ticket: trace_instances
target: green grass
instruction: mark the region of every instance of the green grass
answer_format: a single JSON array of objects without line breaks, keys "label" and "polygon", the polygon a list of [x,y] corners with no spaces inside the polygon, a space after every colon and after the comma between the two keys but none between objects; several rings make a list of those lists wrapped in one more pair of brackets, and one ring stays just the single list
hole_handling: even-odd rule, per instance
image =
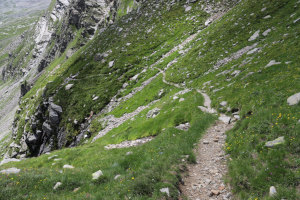
[{"label": "green grass", "polygon": [[[37,105],[51,96],[54,96],[55,102],[63,108],[63,113],[60,127],[65,127],[67,137],[70,143],[80,131],[79,125],[73,124],[74,120],[78,121],[78,124],[84,123],[91,112],[98,113],[110,100],[115,95],[125,82],[130,82],[129,79],[158,60],[175,46],[190,35],[195,29],[194,25],[201,26],[208,15],[198,10],[198,15],[193,22],[182,20],[195,13],[185,14],[182,2],[173,6],[170,11],[158,12],[157,15],[147,16],[135,16],[136,23],[125,22],[127,19],[134,16],[125,16],[116,22],[117,28],[114,26],[109,27],[100,35],[86,45],[64,64],[60,58],[51,65],[50,70],[62,63],[61,72],[49,77],[44,75],[38,81],[30,92],[23,98],[22,111],[18,117],[20,121],[18,132],[19,140],[24,130],[31,132],[29,124],[24,123],[26,113],[29,109],[29,115],[35,113]],[[65,92],[64,85],[65,78],[78,74],[76,80],[70,81],[75,86],[70,90]],[[111,52],[104,62],[94,60],[95,54],[110,51]],[[129,90],[124,91],[123,95],[132,88],[136,87],[143,80],[153,73],[151,71],[142,75],[137,85],[133,83],[129,86]],[[45,96],[41,98],[42,90],[36,98],[36,91],[45,87]],[[107,67],[110,61],[116,61],[112,68]],[[152,12],[150,6],[143,8],[145,12]],[[95,101],[93,101],[94,95],[100,97]],[[145,26],[137,26],[137,24],[145,24]],[[200,5],[194,6],[199,10]],[[151,28],[152,32],[146,33]],[[123,29],[120,33],[119,28]],[[128,46],[127,43],[133,44]],[[33,96],[34,101],[30,98]],[[154,50],[157,53],[153,54]],[[164,25],[169,24],[169,26]],[[26,107],[30,108],[24,109]]]},{"label": "green grass", "polygon": [[[204,131],[214,120],[212,116],[201,113],[197,106],[203,104],[203,98],[195,91],[183,95],[186,100],[182,102],[172,100],[171,95],[166,95],[162,100],[151,107],[161,107],[161,113],[155,119],[147,119],[145,115],[147,111],[142,112],[137,117],[137,121],[132,121],[126,122],[123,126],[116,129],[94,143],[80,147],[53,152],[51,155],[56,155],[63,159],[52,166],[53,160],[48,160],[49,155],[44,155],[37,158],[32,158],[19,163],[9,163],[5,167],[13,166],[23,169],[19,175],[0,175],[0,196],[4,196],[8,199],[83,199],[122,199],[126,198],[139,199],[158,199],[164,195],[158,191],[164,187],[169,187],[173,198],[178,196],[177,188],[175,186],[179,180],[176,175],[179,171],[178,163],[181,163],[182,155],[189,155],[192,157],[193,144],[197,142],[199,138]],[[157,135],[154,140],[142,146],[126,149],[104,150],[104,146],[111,143],[117,143],[126,139],[133,139],[143,137],[148,135]],[[190,131],[185,132],[173,128],[176,124],[190,121],[191,125]],[[99,181],[92,181],[91,174],[100,169],[103,171],[104,175]],[[63,170],[62,174],[59,172],[64,164],[72,164],[76,169],[68,170]],[[62,187],[55,191],[51,188],[59,181],[63,183]],[[120,179],[114,180],[115,175],[121,174]],[[129,150],[134,153],[128,156],[124,156]],[[76,193],[72,191],[80,186],[80,190]],[[190,106],[192,101],[194,106]]]},{"label": "green grass", "polygon": [[[300,16],[298,0],[273,1],[269,0],[244,0],[219,20],[201,32],[195,40],[187,46],[191,50],[182,56],[175,52],[156,67],[162,69],[175,58],[179,61],[166,71],[168,81],[176,83],[185,83],[191,88],[206,90],[212,99],[213,107],[231,116],[230,112],[220,106],[221,101],[227,101],[230,107],[240,110],[241,119],[228,134],[225,148],[231,158],[228,162],[229,172],[226,181],[231,184],[236,199],[299,199],[299,189],[300,142],[299,105],[288,106],[286,100],[289,96],[300,91],[299,60],[299,23],[292,22]],[[166,94],[154,105],[138,114],[133,121],[129,120],[94,143],[90,143],[74,148],[52,152],[63,159],[53,166],[46,155],[20,162],[7,164],[0,169],[15,166],[22,169],[21,175],[13,176],[0,175],[0,195],[13,199],[160,199],[164,195],[158,190],[169,186],[172,200],[178,198],[178,184],[180,180],[181,156],[188,155],[193,158],[193,144],[197,142],[205,130],[215,120],[214,116],[204,114],[196,107],[203,104],[203,98],[194,91],[183,95],[185,102],[173,101],[172,96],[179,90],[162,83],[162,77],[158,76],[154,81],[130,99],[122,103],[110,113],[117,117],[132,112],[138,107],[158,99],[157,94],[163,88]],[[122,87],[125,82],[130,84],[118,96],[125,96],[159,71],[150,69],[139,75],[137,82],[129,79],[159,60],[162,56],[193,33],[204,28],[204,23],[208,15],[201,11],[201,3],[192,4],[193,8],[189,13],[184,12],[184,2],[176,3],[168,12],[165,4],[155,11],[150,5],[153,1],[147,1],[147,6],[142,8],[141,13],[148,13],[148,17],[142,14],[137,17],[135,11],[131,14],[122,16],[116,23],[87,44],[69,59],[65,61],[65,55],[55,60],[37,82],[33,88],[21,101],[22,112],[17,116],[19,124],[18,136],[19,140],[24,130],[31,132],[30,123],[25,123],[26,114],[31,115],[35,113],[36,107],[53,95],[56,103],[62,106],[64,111],[60,127],[64,127],[71,141],[79,133],[80,128],[72,122],[76,119],[83,124],[92,110],[96,115]],[[142,146],[126,149],[104,151],[104,145],[113,144],[148,136],[157,136],[154,140]],[[212,72],[207,74],[218,62],[243,48],[256,43],[260,51],[250,55],[245,54],[229,62]],[[264,143],[280,136],[285,136],[286,143],[273,148],[265,148]],[[91,129],[93,136],[103,128],[98,121],[104,116],[98,116],[93,119]],[[146,119],[147,111],[157,107],[161,109],[160,113],[155,119]],[[183,122],[191,122],[191,128],[187,133],[173,128]],[[95,182],[91,181],[91,174],[100,169],[105,173],[102,179]],[[75,80],[69,81],[75,86],[70,90],[65,92],[65,79],[78,73]],[[103,62],[94,60],[95,54],[112,50],[110,54]],[[272,198],[268,196],[269,186],[276,186],[278,194]],[[259,38],[249,43],[248,38],[257,30],[261,30]],[[76,169],[59,172],[64,164],[74,165]],[[280,65],[264,68],[272,60],[281,61]],[[52,188],[58,180],[64,185],[55,192]],[[262,32],[272,27],[268,36],[262,36]],[[235,70],[241,71],[237,77],[230,74]],[[115,60],[113,68],[108,68],[108,63]],[[116,174],[121,174],[121,179],[113,180]],[[76,194],[72,191],[79,186],[80,190]],[[131,155],[125,157],[127,151],[133,151]],[[124,0],[126,7],[132,2]],[[93,95],[100,97],[93,102]],[[203,86],[206,81],[211,81],[209,85]],[[195,20],[186,20],[195,15]],[[231,72],[221,75],[226,69]],[[255,72],[251,76],[245,77],[250,72]],[[272,16],[268,19],[263,18],[268,15]],[[260,11],[266,6],[266,11]]]},{"label": "green grass", "polygon": [[[294,190],[299,184],[299,146],[300,142],[299,137],[300,125],[296,122],[300,119],[299,106],[288,106],[286,101],[288,97],[300,91],[299,60],[299,23],[294,24],[293,20],[300,16],[299,5],[295,6],[297,1],[279,1],[275,2],[267,1],[244,1],[224,16],[222,20],[212,25],[199,35],[199,41],[194,43],[190,52],[179,60],[167,73],[167,80],[175,82],[185,82],[192,87],[201,88],[205,82],[212,81],[206,88],[213,100],[213,106],[221,111],[226,112],[219,104],[224,100],[228,102],[230,107],[239,109],[242,119],[228,135],[227,144],[227,151],[233,160],[229,164],[229,175],[228,180],[231,184],[238,198],[243,199],[269,199],[268,194],[269,187],[273,185],[279,190],[275,199],[299,199],[299,191]],[[230,62],[214,72],[205,74],[208,70],[213,68],[216,62],[225,58],[245,47],[251,45],[258,41],[257,47],[262,51],[249,55],[245,54],[239,58]],[[272,149],[264,148],[265,142],[275,139],[280,136],[284,136],[286,141],[284,145]],[[261,30],[259,39],[248,43],[248,39],[257,30]],[[263,68],[272,60],[281,61],[280,65],[271,66],[267,69]],[[240,74],[235,77],[230,74],[235,70],[241,70]],[[273,29],[266,37],[261,34],[269,28]],[[229,74],[217,75],[226,70],[231,70]],[[249,72],[255,72],[251,76],[244,78]],[[271,19],[263,19],[266,15],[271,15]],[[267,8],[265,12],[260,11],[263,7]],[[186,74],[190,74],[190,78],[187,78]],[[217,93],[214,89],[221,89]],[[295,17],[290,17],[292,13]]]}]

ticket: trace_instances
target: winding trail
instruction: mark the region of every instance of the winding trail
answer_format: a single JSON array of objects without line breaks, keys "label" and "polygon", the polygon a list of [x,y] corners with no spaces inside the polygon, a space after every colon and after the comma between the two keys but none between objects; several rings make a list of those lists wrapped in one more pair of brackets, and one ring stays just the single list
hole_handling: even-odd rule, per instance
[{"label": "winding trail", "polygon": [[[230,191],[230,187],[224,184],[224,178],[228,172],[227,168],[225,150],[226,132],[234,127],[234,123],[230,123],[230,119],[228,123],[227,123],[219,119],[214,125],[209,128],[201,139],[197,147],[194,152],[196,156],[196,164],[191,164],[187,166],[188,171],[188,175],[182,179],[184,184],[180,186],[182,194],[192,200],[209,200],[207,199],[227,200],[231,199],[232,195]],[[202,111],[208,113],[213,114],[217,114],[216,110],[211,107],[211,100],[209,96],[204,92],[200,90],[196,91],[204,97],[204,106],[198,106]],[[166,78],[165,70],[159,69],[163,76],[163,82],[181,89],[189,89],[185,87],[178,84],[172,83],[167,81]],[[221,117],[228,117],[222,114]]]},{"label": "winding trail", "polygon": [[[179,186],[183,196],[187,197],[192,200],[220,199],[227,200],[231,199],[230,187],[224,184],[224,178],[227,173],[226,157],[224,149],[225,148],[226,132],[234,127],[234,123],[230,123],[230,118],[222,114],[218,121],[208,129],[204,135],[200,140],[195,152],[197,163],[188,165],[187,168],[189,173],[183,179],[184,184]],[[166,70],[175,63],[178,61],[175,59],[168,64],[166,68],[162,69],[155,67],[174,52],[181,49],[190,42],[196,38],[196,36],[202,31],[199,31],[192,35],[179,45],[175,47],[150,67],[159,70],[157,74],[146,81],[139,87],[135,89],[129,94],[121,99],[113,99],[109,105],[104,109],[102,110],[101,114],[110,112],[112,110],[122,102],[130,98],[139,91],[145,88],[144,87],[152,82],[158,75],[163,74],[163,83],[185,90],[192,90],[180,84],[170,82],[166,80]],[[103,120],[107,120],[108,126],[99,133],[93,140],[94,141],[102,137],[114,128],[119,126],[129,119],[135,116],[143,110],[149,107],[150,105],[139,107],[136,111],[124,115],[120,118],[115,118],[109,115],[107,119],[103,118]],[[154,138],[146,138],[145,140],[125,141],[124,143],[108,145],[105,149],[121,148],[139,145],[150,141]],[[196,91],[204,97],[204,106],[198,106],[198,108],[207,113],[213,114],[217,114],[217,111],[211,107],[211,99],[206,93],[200,90]],[[220,12],[211,16],[210,21],[212,22],[223,16],[224,12]],[[219,120],[223,117],[229,118],[229,122],[224,122],[224,120]],[[190,49],[186,49],[187,52]]]}]

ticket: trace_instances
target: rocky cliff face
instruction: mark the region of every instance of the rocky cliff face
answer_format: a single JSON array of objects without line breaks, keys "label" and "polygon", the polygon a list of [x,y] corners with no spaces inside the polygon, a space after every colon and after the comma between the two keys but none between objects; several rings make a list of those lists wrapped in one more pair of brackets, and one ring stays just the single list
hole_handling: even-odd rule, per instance
[{"label": "rocky cliff face", "polygon": [[[117,12],[121,2],[117,0],[57,0],[53,7],[37,22],[32,35],[23,36],[29,42],[24,45],[23,49],[32,45],[30,53],[26,52],[25,56],[21,58],[19,63],[14,64],[15,55],[11,55],[11,59],[7,68],[2,71],[3,80],[9,77],[23,77],[22,80],[27,80],[21,83],[21,97],[25,95],[46,67],[56,58],[65,53],[67,58],[71,56],[76,50],[94,37],[97,31],[101,32],[110,24],[114,23],[117,16]],[[64,128],[58,127],[61,119],[62,108],[54,104],[53,99],[44,99],[42,103],[37,107],[34,115],[25,119],[26,124],[28,124],[30,131],[24,130],[22,137],[18,139],[18,144],[13,143],[10,147],[9,154],[10,157],[16,157],[18,154],[24,156],[29,154],[35,156],[65,146],[76,145],[76,142],[71,144],[67,142],[64,132]],[[16,118],[13,127],[13,139],[16,139],[19,126],[18,118]],[[68,46],[78,33],[81,33],[76,46],[67,50]],[[135,6],[138,3],[134,1]],[[26,62],[25,66],[21,67]]]}]

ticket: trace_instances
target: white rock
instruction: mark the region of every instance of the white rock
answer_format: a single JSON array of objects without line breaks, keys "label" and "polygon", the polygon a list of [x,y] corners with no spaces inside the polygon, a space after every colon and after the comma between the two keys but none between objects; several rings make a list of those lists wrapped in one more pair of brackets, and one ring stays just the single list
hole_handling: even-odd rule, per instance
[{"label": "white rock", "polygon": [[103,172],[100,170],[98,170],[98,171],[92,174],[93,179],[92,177],[93,180],[97,180],[99,177],[103,175]]},{"label": "white rock", "polygon": [[166,193],[168,196],[169,198],[170,196],[169,188],[163,188],[159,190],[161,191],[159,192]]},{"label": "white rock", "polygon": [[274,60],[272,60],[264,67],[267,68],[271,66],[281,64],[281,62],[277,62]]},{"label": "white rock", "polygon": [[59,155],[55,155],[48,157],[48,161],[49,160],[58,156]]},{"label": "white rock", "polygon": [[275,187],[273,186],[271,186],[269,190],[269,194],[271,197],[276,195],[277,192]]},{"label": "white rock", "polygon": [[258,38],[256,37],[259,37],[260,30],[256,31],[248,40],[249,42],[254,40]]},{"label": "white rock", "polygon": [[253,49],[246,54],[249,55],[257,52],[258,50],[259,52],[259,48],[255,48]]},{"label": "white rock", "polygon": [[180,97],[176,96],[175,96],[174,95],[173,100],[176,100]]},{"label": "white rock", "polygon": [[0,166],[10,162],[18,162],[21,160],[13,158],[9,158],[7,159],[3,159],[0,164]]},{"label": "white rock", "polygon": [[265,146],[270,148],[284,143],[285,142],[284,137],[284,136],[280,137],[279,137],[276,139],[275,140],[266,142]]},{"label": "white rock", "polygon": [[57,182],[53,188],[55,190],[63,184],[61,182]]},{"label": "white rock", "polygon": [[224,107],[225,106],[227,106],[227,102],[225,101],[223,101],[219,104]]},{"label": "white rock", "polygon": [[122,176],[120,175],[116,175],[114,178],[114,180],[116,180]]},{"label": "white rock", "polygon": [[266,7],[265,7],[261,9],[261,12],[264,12],[266,9]]},{"label": "white rock", "polygon": [[300,93],[297,93],[291,96],[287,99],[287,102],[290,106],[298,104],[300,101]]},{"label": "white rock", "polygon": [[94,101],[95,101],[100,97],[98,96],[97,96],[92,99]]},{"label": "white rock", "polygon": [[181,98],[180,97],[179,102],[182,102],[186,99],[182,98]]},{"label": "white rock", "polygon": [[126,153],[126,156],[131,155],[133,152],[130,151]]},{"label": "white rock", "polygon": [[185,12],[187,12],[191,10],[193,8],[190,6],[188,6],[185,8]]},{"label": "white rock", "polygon": [[0,173],[5,174],[17,174],[22,170],[15,168],[11,168],[7,169],[0,171]]},{"label": "white rock", "polygon": [[65,90],[70,90],[73,86],[75,84],[69,84],[65,86]]},{"label": "white rock", "polygon": [[263,36],[267,36],[271,31],[271,29],[268,29],[262,33]]},{"label": "white rock", "polygon": [[268,15],[264,17],[264,19],[268,19],[272,17],[269,15]]},{"label": "white rock", "polygon": [[296,22],[300,21],[300,18],[297,19],[292,22],[294,23],[298,23]]},{"label": "white rock", "polygon": [[209,19],[205,21],[205,26],[208,26],[212,21]]},{"label": "white rock", "polygon": [[225,124],[229,124],[231,120],[231,118],[227,116],[220,116],[219,119],[221,121],[225,123]]},{"label": "white rock", "polygon": [[238,120],[240,120],[240,116],[238,115],[234,115],[234,118]]},{"label": "white rock", "polygon": [[114,61],[110,61],[109,64],[109,68],[113,67],[114,65]]},{"label": "white rock", "polygon": [[75,168],[71,165],[64,165],[63,168],[66,169],[73,169]]}]

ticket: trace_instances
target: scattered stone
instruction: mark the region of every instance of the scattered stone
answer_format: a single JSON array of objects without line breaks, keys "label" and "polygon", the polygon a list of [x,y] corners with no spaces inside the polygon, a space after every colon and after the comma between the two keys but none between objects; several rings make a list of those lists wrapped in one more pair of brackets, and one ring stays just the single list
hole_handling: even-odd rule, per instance
[{"label": "scattered stone", "polygon": [[248,40],[249,42],[254,40],[258,38],[259,36],[260,30],[256,31]]},{"label": "scattered stone", "polygon": [[298,22],[299,20],[300,22],[300,18],[297,19],[293,21],[294,24]]},{"label": "scattered stone", "polygon": [[130,151],[126,153],[126,156],[128,156],[134,153]]},{"label": "scattered stone", "polygon": [[173,99],[174,100],[176,100],[180,98],[178,96],[174,96]]},{"label": "scattered stone", "polygon": [[249,55],[250,55],[255,53],[259,51],[261,49],[257,48],[255,48],[253,49],[246,54]]},{"label": "scattered stone", "polygon": [[216,196],[220,194],[220,191],[218,190],[211,190],[210,195],[209,193],[210,198],[212,196]]},{"label": "scattered stone", "polygon": [[62,160],[62,158],[58,158],[53,160],[56,162]]},{"label": "scattered stone", "polygon": [[190,6],[188,6],[185,8],[185,12],[187,12],[191,10],[193,8]]},{"label": "scattered stone", "polygon": [[205,26],[208,26],[212,21],[213,20],[209,19],[205,21]]},{"label": "scattered stone", "polygon": [[80,187],[76,188],[73,190],[74,193],[80,190]]},{"label": "scattered stone", "polygon": [[17,174],[22,170],[15,168],[11,168],[7,169],[0,171],[0,173],[5,174]]},{"label": "scattered stone", "polygon": [[209,144],[209,141],[204,140],[203,143],[204,144]]},{"label": "scattered stone", "polygon": [[269,190],[269,195],[272,197],[276,195],[277,193],[276,188],[273,186],[271,186]]},{"label": "scattered stone", "polygon": [[14,158],[6,158],[8,159],[4,159],[0,162],[0,166],[10,162],[18,162],[21,160]]},{"label": "scattered stone", "polygon": [[75,84],[69,84],[65,86],[65,90],[70,90],[73,86]]},{"label": "scattered stone", "polygon": [[110,149],[114,149],[127,148],[141,145],[151,141],[155,138],[153,137],[147,137],[143,138],[131,141],[125,141],[119,144],[112,144],[105,146],[105,149],[109,150]]},{"label": "scattered stone", "polygon": [[202,106],[198,106],[198,107],[202,112],[211,113],[209,114],[214,114],[217,112],[215,110],[211,108],[207,108]]},{"label": "scattered stone", "polygon": [[63,184],[61,182],[57,182],[53,188],[55,190]]},{"label": "scattered stone", "polygon": [[227,106],[228,103],[225,101],[223,101],[219,104],[224,107]]},{"label": "scattered stone", "polygon": [[75,168],[71,165],[64,165],[63,168],[66,169],[73,169]]},{"label": "scattered stone", "polygon": [[238,120],[240,120],[240,116],[238,115],[233,115],[234,118]]},{"label": "scattered stone", "polygon": [[297,93],[291,96],[287,99],[287,103],[291,106],[296,105],[300,102],[300,93]]},{"label": "scattered stone", "polygon": [[180,97],[179,102],[182,102],[186,99],[182,98],[181,98]]},{"label": "scattered stone", "polygon": [[100,96],[97,96],[95,97],[91,100],[95,101],[100,98],[98,97]]},{"label": "scattered stone", "polygon": [[227,116],[223,115],[225,116],[221,116],[220,115],[219,120],[226,124],[229,124],[231,120],[231,118]]},{"label": "scattered stone", "polygon": [[263,36],[267,36],[271,31],[271,29],[268,29],[262,33]]},{"label": "scattered stone", "polygon": [[99,177],[103,175],[103,172],[100,170],[98,170],[98,171],[92,174],[93,179],[92,177],[93,180],[97,180]]},{"label": "scattered stone", "polygon": [[110,61],[109,64],[109,68],[113,67],[114,65],[114,61]]},{"label": "scattered stone", "polygon": [[155,108],[151,110],[147,113],[146,117],[149,118],[154,118],[160,113],[160,109],[159,108]]},{"label": "scattered stone", "polygon": [[281,62],[277,62],[274,60],[272,60],[264,67],[267,68],[271,66],[281,64]]},{"label": "scattered stone", "polygon": [[56,157],[58,157],[58,155],[54,155],[49,157],[48,156],[48,160],[52,159]]},{"label": "scattered stone", "polygon": [[122,176],[118,174],[118,176],[117,174],[114,178],[114,180],[120,179],[119,178]]},{"label": "scattered stone", "polygon": [[53,103],[50,104],[50,109],[54,110],[56,112],[61,114],[63,112],[62,107]]},{"label": "scattered stone", "polygon": [[185,131],[188,131],[190,127],[190,123],[184,123],[186,124],[181,124],[175,127],[177,129]]},{"label": "scattered stone", "polygon": [[268,19],[271,18],[271,15],[268,15],[264,17],[264,19]]},{"label": "scattered stone", "polygon": [[162,193],[166,193],[168,196],[169,198],[170,196],[169,188],[164,188],[160,189],[161,194]]},{"label": "scattered stone", "polygon": [[266,142],[265,146],[271,148],[269,147],[273,147],[284,143],[285,142],[284,137],[283,135],[282,137],[280,137],[272,141],[270,141]]}]

